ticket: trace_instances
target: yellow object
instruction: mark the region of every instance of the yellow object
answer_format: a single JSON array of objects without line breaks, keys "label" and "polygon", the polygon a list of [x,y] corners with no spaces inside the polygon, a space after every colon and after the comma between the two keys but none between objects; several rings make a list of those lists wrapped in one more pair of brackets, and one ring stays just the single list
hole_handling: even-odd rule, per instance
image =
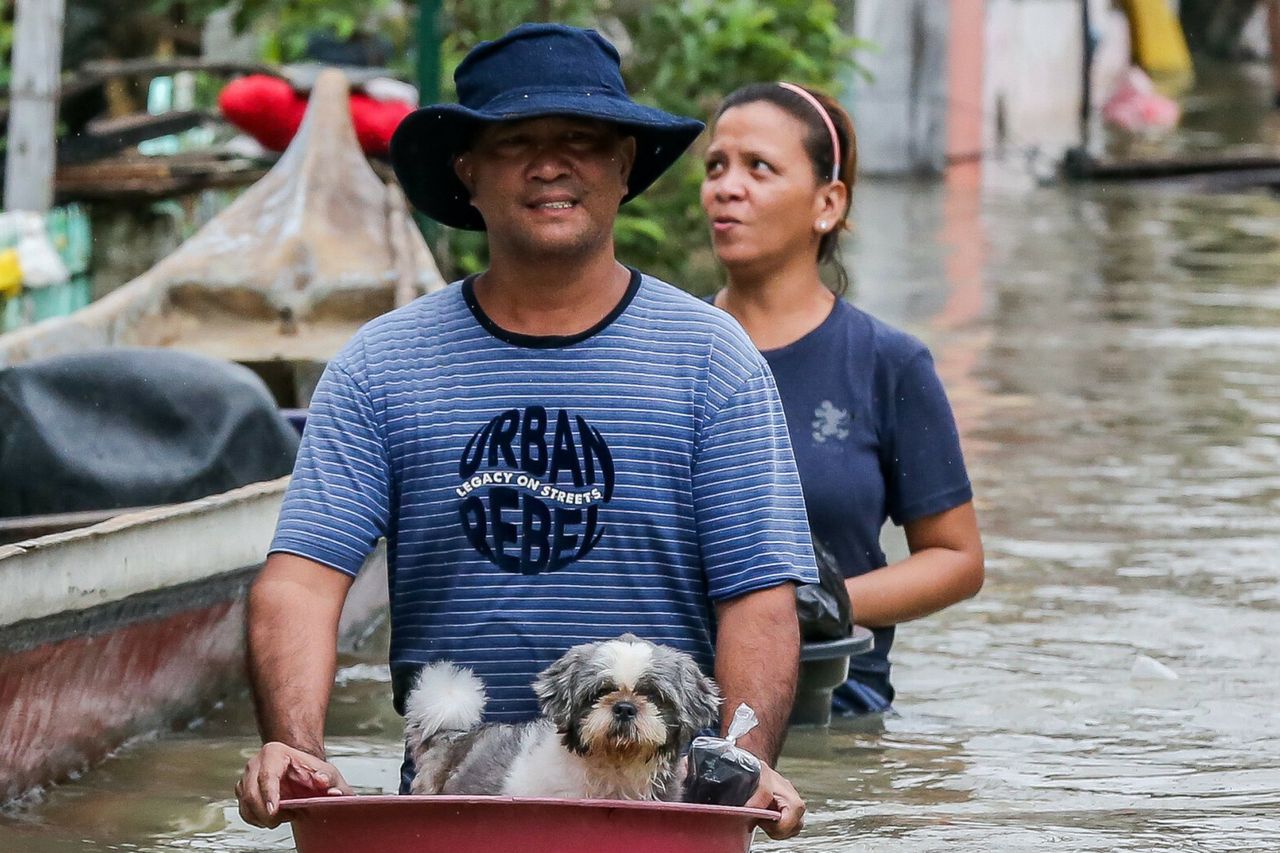
[{"label": "yellow object", "polygon": [[22,288],[22,272],[16,249],[11,248],[0,251],[0,297],[12,298],[18,295]]},{"label": "yellow object", "polygon": [[1192,61],[1180,22],[1167,0],[1123,0],[1123,6],[1129,22],[1133,60],[1153,77],[1169,82],[1189,83],[1193,75]]}]

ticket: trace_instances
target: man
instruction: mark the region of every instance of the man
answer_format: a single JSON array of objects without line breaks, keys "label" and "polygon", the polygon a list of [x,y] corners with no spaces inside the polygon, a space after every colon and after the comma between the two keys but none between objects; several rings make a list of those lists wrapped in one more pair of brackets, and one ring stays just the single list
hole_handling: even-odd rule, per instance
[{"label": "man", "polygon": [[264,745],[237,786],[242,816],[253,824],[274,825],[280,797],[350,791],[336,769],[324,760],[323,721],[333,675],[336,622],[351,578],[380,535],[387,538],[392,614],[391,666],[398,707],[420,666],[442,658],[473,669],[486,685],[489,721],[513,721],[537,715],[533,676],[574,644],[632,633],[686,650],[716,677],[725,696],[724,717],[747,701],[762,724],[739,744],[767,762],[753,805],[778,808],[782,816],[764,828],[777,838],[798,833],[805,807],[792,786],[774,771],[793,697],[800,648],[792,584],[817,579],[801,494],[779,400],[766,365],[739,327],[721,311],[616,262],[612,230],[618,207],[656,179],[697,136],[702,124],[634,104],[624,90],[616,50],[595,32],[543,24],[525,25],[472,51],[455,72],[460,103],[423,108],[404,121],[392,142],[393,163],[412,203],[446,225],[488,231],[491,265],[485,273],[374,320],[332,361],[314,396],[308,425],[269,559],[250,594],[250,664]]}]

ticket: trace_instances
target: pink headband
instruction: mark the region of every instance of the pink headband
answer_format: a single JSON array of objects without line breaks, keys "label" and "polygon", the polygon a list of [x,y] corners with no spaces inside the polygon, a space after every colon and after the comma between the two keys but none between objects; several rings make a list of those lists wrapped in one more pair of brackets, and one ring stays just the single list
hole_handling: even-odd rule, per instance
[{"label": "pink headband", "polygon": [[838,181],[841,164],[841,151],[835,126],[828,112],[817,98],[800,86],[786,82],[779,82],[777,85],[800,96],[815,108],[822,119],[830,135],[833,159],[832,181]]}]

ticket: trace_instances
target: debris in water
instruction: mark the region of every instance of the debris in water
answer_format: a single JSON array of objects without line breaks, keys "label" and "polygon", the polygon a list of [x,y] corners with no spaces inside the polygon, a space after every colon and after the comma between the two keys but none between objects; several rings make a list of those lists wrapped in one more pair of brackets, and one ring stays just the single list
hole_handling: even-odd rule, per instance
[{"label": "debris in water", "polygon": [[1136,680],[1154,680],[1169,681],[1178,680],[1179,677],[1175,671],[1166,665],[1148,656],[1139,654],[1135,660],[1131,672],[1131,679]]}]

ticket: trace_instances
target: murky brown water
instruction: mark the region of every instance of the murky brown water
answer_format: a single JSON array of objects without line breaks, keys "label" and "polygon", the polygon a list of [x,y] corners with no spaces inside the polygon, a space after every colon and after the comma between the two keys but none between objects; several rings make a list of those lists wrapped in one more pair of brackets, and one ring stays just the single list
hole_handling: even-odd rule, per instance
[{"label": "murky brown water", "polygon": [[[838,724],[829,731],[794,731],[782,767],[808,797],[812,818],[801,842],[756,845],[758,850],[1280,850],[1280,513],[1280,200],[1270,194],[1188,195],[1148,188],[1004,188],[979,197],[959,187],[867,183],[858,192],[859,233],[849,248],[863,306],[922,335],[933,348],[962,423],[987,545],[989,581],[978,599],[902,629],[895,650],[899,711],[878,727]],[[141,742],[26,809],[0,817],[0,850],[45,853],[85,850],[290,850],[288,831],[252,831],[236,819],[229,789],[256,741],[243,696],[190,731]],[[363,655],[345,658],[330,723],[330,748],[349,779],[368,793],[395,786],[398,730],[376,639]]]}]

